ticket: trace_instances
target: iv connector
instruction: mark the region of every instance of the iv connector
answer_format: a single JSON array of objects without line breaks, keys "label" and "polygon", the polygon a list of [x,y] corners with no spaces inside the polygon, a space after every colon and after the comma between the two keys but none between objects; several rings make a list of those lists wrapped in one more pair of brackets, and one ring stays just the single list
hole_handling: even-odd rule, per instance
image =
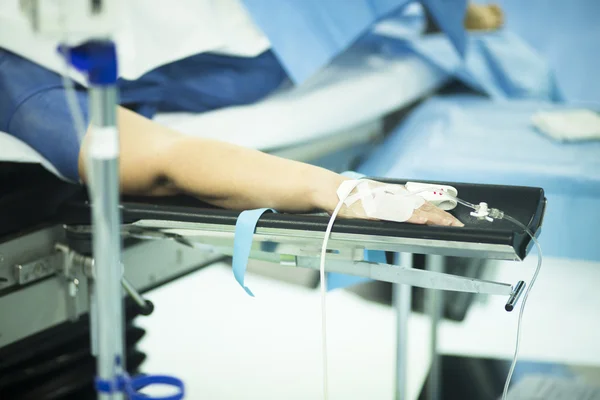
[{"label": "iv connector", "polygon": [[488,204],[484,202],[480,202],[479,205],[476,206],[475,211],[471,212],[470,215],[479,219],[484,219],[490,221],[488,222],[493,222],[493,218],[490,217],[490,209],[488,208]]}]

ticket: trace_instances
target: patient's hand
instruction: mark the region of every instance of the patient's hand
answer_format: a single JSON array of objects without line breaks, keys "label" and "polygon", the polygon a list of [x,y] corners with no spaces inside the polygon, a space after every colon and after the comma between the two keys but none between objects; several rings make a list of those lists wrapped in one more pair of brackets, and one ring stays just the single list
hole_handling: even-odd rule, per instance
[{"label": "patient's hand", "polygon": [[[428,202],[425,202],[420,208],[414,211],[412,217],[406,222],[414,224],[463,227],[465,225],[455,217],[447,212],[442,210]],[[369,217],[365,214],[363,208],[359,205],[347,207],[343,206],[339,214],[340,217],[347,218],[374,219]]]},{"label": "patient's hand", "polygon": [[[412,216],[405,222],[416,224],[422,224],[444,226],[453,226],[460,227],[465,226],[457,218],[447,212],[426,201],[420,208],[414,210]],[[349,206],[344,205],[339,212],[339,217],[346,218],[376,219],[366,215],[360,199]],[[370,185],[377,186],[386,184],[374,181],[370,181]],[[334,211],[332,209],[328,210],[330,214]]]},{"label": "patient's hand", "polygon": [[461,227],[465,225],[448,212],[444,211],[428,202],[427,202],[418,209],[414,211],[413,216],[407,221],[412,223],[434,225],[441,225]]}]

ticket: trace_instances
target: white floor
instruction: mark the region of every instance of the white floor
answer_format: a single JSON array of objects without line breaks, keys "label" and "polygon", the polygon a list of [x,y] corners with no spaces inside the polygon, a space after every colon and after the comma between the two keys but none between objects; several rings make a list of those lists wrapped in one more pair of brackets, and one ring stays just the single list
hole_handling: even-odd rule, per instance
[{"label": "white floor", "polygon": [[[520,358],[538,361],[557,362],[583,366],[600,366],[600,263],[544,258],[541,272],[528,300],[523,319],[523,329],[520,353]],[[492,357],[504,358],[513,357],[518,310],[508,313],[503,310],[506,299],[501,297],[487,297],[471,308],[466,320],[460,324],[445,323],[441,326],[440,337],[440,348],[444,354],[469,354]],[[537,262],[537,256],[533,253],[523,263],[507,262],[496,262],[496,268],[488,267],[492,279],[515,284],[520,278],[529,283]]]},{"label": "white floor", "polygon": [[[188,399],[303,399],[317,399],[322,397],[322,377],[320,319],[320,298],[317,290],[312,290],[254,275],[248,276],[246,281],[257,297],[249,298],[235,281],[230,268],[225,265],[215,265],[154,292],[148,296],[156,305],[155,313],[149,318],[140,319],[140,324],[150,332],[140,347],[150,355],[144,370],[150,373],[170,373],[185,379]],[[393,399],[395,352],[395,317],[390,308],[365,301],[349,293],[338,291],[328,296],[328,329],[330,364],[330,399]],[[426,338],[413,335],[410,358],[415,361],[410,398],[414,398],[420,389],[428,364]],[[412,326],[427,327],[427,320],[415,314]]]},{"label": "white floor", "polygon": [[[322,399],[320,321],[320,300],[318,291],[251,274],[245,280],[257,297],[249,298],[235,281],[229,266],[218,264],[155,291],[148,296],[156,305],[155,314],[138,322],[149,331],[141,346],[149,355],[144,372],[173,374],[185,380],[188,399],[268,400],[273,399]],[[600,365],[600,320],[597,316],[600,309],[600,265],[559,260],[546,260],[538,284],[532,293],[526,313],[521,353],[525,359],[566,362],[583,365]],[[328,295],[330,375],[330,399],[393,399],[395,354],[395,314],[391,308],[366,301],[346,291],[337,291]],[[443,353],[483,355],[509,358],[513,351],[517,314],[503,311],[504,298],[491,298],[475,305],[463,324],[444,322],[440,329],[440,346]],[[430,363],[427,346],[429,338],[428,321],[423,315],[413,314],[410,321],[410,358],[409,399],[416,399]],[[501,280],[513,283],[520,278],[530,279],[535,259],[531,257],[526,263],[500,263],[496,273]]]}]

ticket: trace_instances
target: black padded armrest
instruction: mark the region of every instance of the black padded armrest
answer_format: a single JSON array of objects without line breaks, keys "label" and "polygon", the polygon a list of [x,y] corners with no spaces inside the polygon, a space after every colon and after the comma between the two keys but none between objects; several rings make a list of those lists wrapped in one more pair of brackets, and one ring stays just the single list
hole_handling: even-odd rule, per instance
[{"label": "black padded armrest", "polygon": [[56,216],[58,209],[76,194],[82,191],[81,186],[70,184],[59,179],[39,165],[33,164],[0,163],[0,238],[19,234],[24,231],[35,229],[37,226],[50,224]]},{"label": "black padded armrest", "polygon": [[[477,219],[469,215],[472,210],[460,205],[450,213],[466,224],[463,228],[452,227],[422,226],[395,222],[342,219],[338,219],[334,226],[334,232],[387,237],[401,237],[421,239],[429,239],[459,242],[499,244],[512,246],[520,258],[524,258],[531,243],[531,239],[523,230],[506,220],[490,222]],[[217,208],[189,197],[178,196],[165,198],[126,197],[122,199],[122,213],[123,223],[129,224],[142,220],[163,220],[234,226],[241,212]],[[472,203],[487,202],[490,207],[498,208],[524,224],[537,235],[541,228],[546,201],[542,188],[436,182],[453,186],[458,189],[459,197]],[[325,231],[328,221],[328,216],[315,215],[272,214],[267,212],[258,223],[258,227],[308,231]],[[90,224],[90,206],[84,195],[80,194],[67,202],[61,210],[60,218],[63,223],[74,225]],[[407,180],[384,180],[391,183],[405,183]]]}]

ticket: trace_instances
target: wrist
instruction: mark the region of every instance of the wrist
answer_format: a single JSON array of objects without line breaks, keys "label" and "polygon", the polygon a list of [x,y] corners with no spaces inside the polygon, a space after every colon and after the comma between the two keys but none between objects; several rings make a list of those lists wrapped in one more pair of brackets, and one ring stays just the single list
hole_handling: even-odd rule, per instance
[{"label": "wrist", "polygon": [[310,191],[311,195],[311,204],[314,209],[325,211],[330,214],[333,212],[339,201],[337,194],[337,190],[343,182],[349,179],[341,175],[323,169],[322,172],[317,174],[311,181],[311,187]]}]

